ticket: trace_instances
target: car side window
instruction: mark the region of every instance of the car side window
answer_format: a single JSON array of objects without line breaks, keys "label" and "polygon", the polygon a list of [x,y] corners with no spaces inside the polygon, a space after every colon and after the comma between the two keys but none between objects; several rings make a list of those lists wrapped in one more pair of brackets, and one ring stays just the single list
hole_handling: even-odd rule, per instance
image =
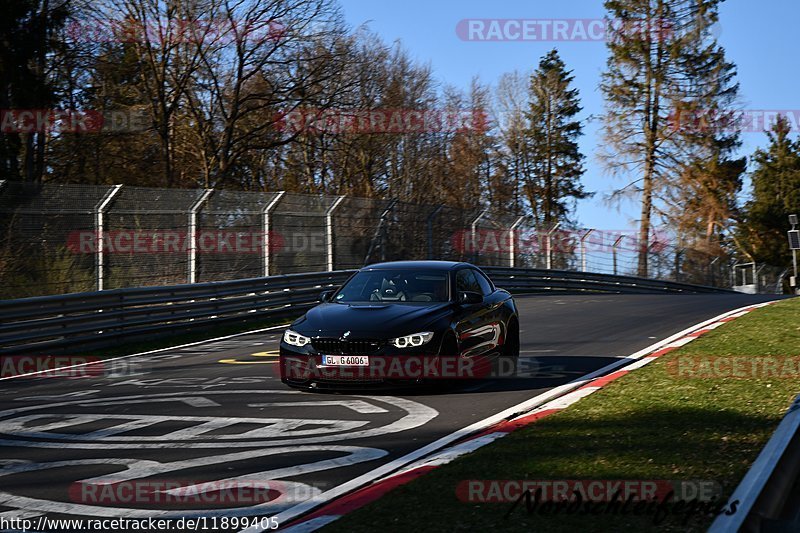
[{"label": "car side window", "polygon": [[456,290],[459,292],[475,292],[483,294],[481,287],[477,280],[474,272],[470,269],[462,269],[457,272],[456,277]]},{"label": "car side window", "polygon": [[490,295],[494,290],[489,280],[482,273],[478,271],[474,271],[474,275],[480,287],[480,292],[485,296]]}]

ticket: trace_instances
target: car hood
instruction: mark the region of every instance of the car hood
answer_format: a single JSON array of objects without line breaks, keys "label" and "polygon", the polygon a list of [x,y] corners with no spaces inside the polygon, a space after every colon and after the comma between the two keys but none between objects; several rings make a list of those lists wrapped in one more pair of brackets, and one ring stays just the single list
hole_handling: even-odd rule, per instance
[{"label": "car hood", "polygon": [[346,331],[351,331],[352,338],[391,338],[423,331],[449,312],[451,303],[438,303],[434,304],[380,303],[324,303],[308,311],[305,316],[292,326],[306,336],[340,336]]}]

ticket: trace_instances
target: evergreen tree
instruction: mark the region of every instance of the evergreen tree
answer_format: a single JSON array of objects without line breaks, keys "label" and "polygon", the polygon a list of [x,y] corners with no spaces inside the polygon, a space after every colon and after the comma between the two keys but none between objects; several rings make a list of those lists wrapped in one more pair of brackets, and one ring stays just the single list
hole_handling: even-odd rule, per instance
[{"label": "evergreen tree", "polygon": [[[68,15],[68,2],[51,5],[48,1],[28,0],[19,0],[2,3],[3,15],[0,19],[0,110],[21,109],[47,109],[52,107],[57,100],[52,78],[52,56],[55,51],[63,48],[63,43],[57,39],[57,34],[63,26]],[[41,181],[45,168],[44,156],[48,132],[40,131],[22,132],[8,131],[0,135],[0,179],[22,179],[34,181]]]},{"label": "evergreen tree", "polygon": [[567,223],[575,200],[590,196],[579,182],[584,172],[583,162],[584,158],[579,149],[577,141],[582,134],[582,125],[575,117],[581,111],[578,90],[571,87],[573,78],[555,48],[542,58],[537,69],[531,76],[529,90],[530,104],[526,117],[528,121],[529,167],[531,173],[527,177],[526,190],[533,214],[537,215],[535,222],[545,228],[549,228],[560,222]]},{"label": "evergreen tree", "polygon": [[800,141],[789,139],[790,125],[785,117],[780,116],[768,134],[770,145],[764,150],[758,149],[752,157],[755,167],[752,173],[752,196],[745,206],[741,223],[739,228],[740,242],[746,253],[755,261],[783,267],[791,264],[791,255],[788,245],[786,232],[789,228],[788,214],[800,214]]}]

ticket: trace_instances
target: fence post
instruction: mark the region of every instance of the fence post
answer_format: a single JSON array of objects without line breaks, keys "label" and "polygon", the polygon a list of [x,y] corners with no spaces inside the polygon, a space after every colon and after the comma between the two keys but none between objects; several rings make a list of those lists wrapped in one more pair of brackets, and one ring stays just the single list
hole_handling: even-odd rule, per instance
[{"label": "fence post", "polygon": [[328,208],[325,215],[326,217],[326,222],[327,268],[328,271],[334,271],[334,253],[333,230],[333,214],[335,210],[346,197],[343,195],[336,198],[332,205]]},{"label": "fence post", "polygon": [[613,269],[613,274],[616,275],[618,274],[617,261],[617,249],[619,244],[625,236],[624,234],[618,237],[615,241],[612,247]]},{"label": "fence post", "polygon": [[546,269],[550,270],[552,267],[552,234],[560,228],[562,222],[558,222],[552,229],[548,231],[546,239],[547,250],[546,257]]},{"label": "fence post", "polygon": [[263,276],[267,278],[270,274],[270,269],[271,245],[272,239],[270,234],[271,222],[271,212],[285,194],[285,191],[279,191],[262,211],[262,229],[263,237],[262,242],[263,248],[262,252],[263,256]]},{"label": "fence post", "polygon": [[440,213],[444,206],[442,205],[438,205],[427,218],[426,222],[427,230],[427,256],[429,260],[434,259],[433,242],[433,221],[438,214]]},{"label": "fence post", "polygon": [[760,294],[761,290],[760,288],[762,284],[759,280],[759,276],[761,272],[766,266],[766,264],[762,264],[761,266],[756,269],[755,263],[754,265],[754,279],[756,294]]},{"label": "fence post", "polygon": [[585,241],[588,236],[595,230],[593,229],[589,229],[581,236],[580,240],[580,244],[581,264],[582,272],[587,272],[587,265],[586,256]]},{"label": "fence post", "polygon": [[524,216],[519,216],[509,229],[509,266],[514,269],[516,261],[515,250],[516,237],[515,233],[518,226],[522,223],[525,218]]},{"label": "fence post", "polygon": [[471,222],[471,246],[473,254],[473,263],[477,263],[479,255],[477,243],[477,223],[488,213],[489,209],[485,209]]},{"label": "fence post", "polygon": [[379,218],[379,221],[367,252],[363,265],[367,266],[374,250],[376,241],[380,238],[381,245],[381,261],[386,261],[385,246],[385,242],[387,237],[385,225],[387,216],[398,202],[398,199],[392,199],[384,210]]},{"label": "fence post", "polygon": [[206,189],[200,197],[190,208],[189,212],[187,240],[188,258],[188,283],[192,284],[196,282],[196,236],[197,214],[204,204],[214,191],[213,189]]},{"label": "fence post", "polygon": [[710,262],[709,267],[709,285],[711,286],[715,286],[715,279],[714,266],[720,259],[719,255]]},{"label": "fence post", "polygon": [[681,257],[685,249],[676,249],[675,256],[675,262],[674,266],[675,270],[675,281],[679,283],[681,275],[680,269],[681,263],[680,264]]},{"label": "fence post", "polygon": [[121,189],[123,185],[113,185],[95,207],[95,256],[96,278],[96,287],[98,291],[104,290],[104,241],[103,237],[104,229],[104,218],[105,212],[108,206]]}]

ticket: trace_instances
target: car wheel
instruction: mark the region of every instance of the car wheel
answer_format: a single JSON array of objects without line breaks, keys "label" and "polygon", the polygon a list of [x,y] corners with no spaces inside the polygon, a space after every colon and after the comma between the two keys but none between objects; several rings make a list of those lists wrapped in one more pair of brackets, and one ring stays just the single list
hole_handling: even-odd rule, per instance
[{"label": "car wheel", "polygon": [[503,357],[509,357],[518,358],[520,353],[519,325],[515,318],[513,318],[508,322],[506,337],[503,348]]},{"label": "car wheel", "polygon": [[447,333],[443,339],[439,353],[440,356],[449,356],[451,357],[459,355],[458,343],[454,335]]},{"label": "car wheel", "polygon": [[[443,359],[449,359],[458,357],[460,353],[457,340],[454,334],[450,333],[446,333],[442,341],[438,355]],[[448,377],[431,378],[429,377],[422,380],[423,385],[434,386],[440,390],[447,390],[459,381]]]}]

